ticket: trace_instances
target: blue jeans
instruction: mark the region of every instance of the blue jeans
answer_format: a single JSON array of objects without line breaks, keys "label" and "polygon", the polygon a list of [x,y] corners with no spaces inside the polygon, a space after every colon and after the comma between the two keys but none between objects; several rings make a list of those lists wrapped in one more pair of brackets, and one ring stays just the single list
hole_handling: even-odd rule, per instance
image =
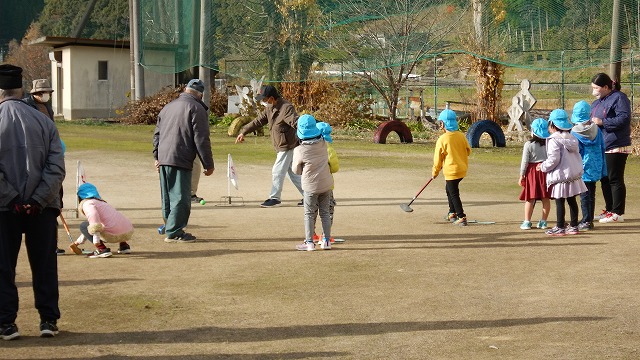
[{"label": "blue jeans", "polygon": [[315,226],[318,213],[319,211],[322,224],[323,233],[325,238],[329,239],[331,234],[331,225],[332,223],[331,212],[332,190],[326,192],[317,194],[306,192],[304,192],[304,212],[305,234],[305,242],[312,242],[315,230]]},{"label": "blue jeans", "polygon": [[304,194],[301,184],[301,176],[294,173],[291,168],[293,157],[293,149],[285,151],[281,151],[277,153],[277,157],[272,169],[272,189],[269,198],[272,199],[281,200],[281,196],[284,180],[287,174],[292,182],[301,194]]},{"label": "blue jeans", "polygon": [[585,223],[589,223],[593,222],[595,209],[596,183],[597,182],[588,182],[584,181],[587,188],[587,191],[580,194],[581,204],[582,218],[580,222]]}]

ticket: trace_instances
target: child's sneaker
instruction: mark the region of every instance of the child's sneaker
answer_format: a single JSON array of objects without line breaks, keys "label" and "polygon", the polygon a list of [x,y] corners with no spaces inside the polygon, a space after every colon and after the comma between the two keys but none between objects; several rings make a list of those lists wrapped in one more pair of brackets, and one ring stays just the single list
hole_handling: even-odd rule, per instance
[{"label": "child's sneaker", "polygon": [[321,249],[326,250],[330,250],[331,248],[331,243],[329,239],[325,238],[323,238],[320,245]]},{"label": "child's sneaker", "polygon": [[537,228],[540,229],[547,229],[548,227],[547,221],[545,220],[540,220],[537,225]]},{"label": "child's sneaker", "polygon": [[315,244],[312,242],[306,243],[308,242],[304,242],[304,243],[296,245],[296,249],[300,251],[314,251],[315,249]]},{"label": "child's sneaker", "polygon": [[565,230],[566,229],[555,226],[554,227],[550,229],[545,231],[545,234],[549,236],[564,236],[565,234]]},{"label": "child's sneaker", "polygon": [[312,237],[313,242],[319,243],[321,239],[320,236],[315,233],[314,232],[313,239]]},{"label": "child's sneaker", "polygon": [[568,235],[575,235],[579,234],[579,230],[577,226],[573,227],[572,226],[568,226],[565,230],[565,234]]},{"label": "child's sneaker", "polygon": [[12,324],[0,324],[0,337],[4,340],[11,340],[19,338],[20,336],[17,325],[14,323],[10,323]]},{"label": "child's sneaker", "polygon": [[81,255],[83,254],[82,249],[80,249],[77,243],[72,243],[69,247],[71,251],[75,253],[77,255]]},{"label": "child's sneaker", "polygon": [[453,222],[454,225],[463,226],[467,226],[467,221],[466,217],[461,217],[463,218],[458,218],[454,221]]},{"label": "child's sneaker", "polygon": [[119,254],[130,254],[131,252],[130,247],[127,243],[123,243],[119,245],[119,248],[117,252]]},{"label": "child's sneaker", "polygon": [[458,218],[456,214],[451,212],[447,214],[444,219],[447,221],[452,222],[456,221]]},{"label": "child's sneaker", "polygon": [[582,222],[578,224],[578,227],[579,231],[586,231],[591,230],[595,227],[594,226],[592,222]]},{"label": "child's sneaker", "polygon": [[525,221],[527,220],[523,221],[521,225],[520,224],[520,229],[525,230],[530,230],[532,227],[532,223],[529,221]]},{"label": "child's sneaker", "polygon": [[608,213],[606,217],[602,218],[600,218],[599,222],[602,223],[619,223],[624,222],[623,216],[615,213]]},{"label": "child's sneaker", "polygon": [[110,248],[104,248],[102,249],[97,249],[91,254],[87,256],[90,258],[104,258],[111,257],[112,255]]}]

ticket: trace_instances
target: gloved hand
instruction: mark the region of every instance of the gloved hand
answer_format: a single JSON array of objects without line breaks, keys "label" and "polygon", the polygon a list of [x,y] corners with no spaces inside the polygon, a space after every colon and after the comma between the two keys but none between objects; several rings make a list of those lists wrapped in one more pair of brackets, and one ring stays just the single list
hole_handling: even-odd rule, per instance
[{"label": "gloved hand", "polygon": [[22,213],[23,207],[19,200],[19,196],[16,196],[15,198],[8,202],[7,206],[13,214],[18,214]]},{"label": "gloved hand", "polygon": [[32,199],[30,199],[25,206],[24,204],[23,207],[23,213],[28,215],[35,216],[41,214],[43,209],[42,208],[40,204],[36,201]]}]

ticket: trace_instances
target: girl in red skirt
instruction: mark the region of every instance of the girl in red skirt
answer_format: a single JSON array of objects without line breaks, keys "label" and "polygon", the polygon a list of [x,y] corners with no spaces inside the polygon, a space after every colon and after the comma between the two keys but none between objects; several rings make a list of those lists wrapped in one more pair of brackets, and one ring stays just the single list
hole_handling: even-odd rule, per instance
[{"label": "girl in red skirt", "polygon": [[524,144],[520,172],[520,176],[518,184],[523,187],[519,199],[525,202],[525,219],[520,227],[523,230],[528,230],[532,228],[531,218],[534,210],[536,201],[541,199],[542,205],[542,216],[537,225],[537,229],[547,229],[547,220],[550,210],[550,194],[546,185],[546,174],[536,169],[537,164],[543,162],[546,158],[546,139],[549,135],[548,127],[548,123],[545,119],[537,118],[531,124],[532,134],[532,138]]}]

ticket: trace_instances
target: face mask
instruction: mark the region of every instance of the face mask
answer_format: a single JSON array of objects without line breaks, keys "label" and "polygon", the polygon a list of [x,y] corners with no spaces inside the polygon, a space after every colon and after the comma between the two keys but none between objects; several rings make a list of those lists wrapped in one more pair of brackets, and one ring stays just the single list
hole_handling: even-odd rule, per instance
[{"label": "face mask", "polygon": [[598,91],[594,89],[592,92],[592,95],[598,99],[600,98],[600,94],[599,91]]},{"label": "face mask", "polygon": [[264,101],[261,101],[260,104],[265,107],[268,107],[270,104]]},{"label": "face mask", "polygon": [[40,96],[42,104],[43,103],[45,103],[49,101],[50,99],[50,95],[49,93],[45,93]]}]

